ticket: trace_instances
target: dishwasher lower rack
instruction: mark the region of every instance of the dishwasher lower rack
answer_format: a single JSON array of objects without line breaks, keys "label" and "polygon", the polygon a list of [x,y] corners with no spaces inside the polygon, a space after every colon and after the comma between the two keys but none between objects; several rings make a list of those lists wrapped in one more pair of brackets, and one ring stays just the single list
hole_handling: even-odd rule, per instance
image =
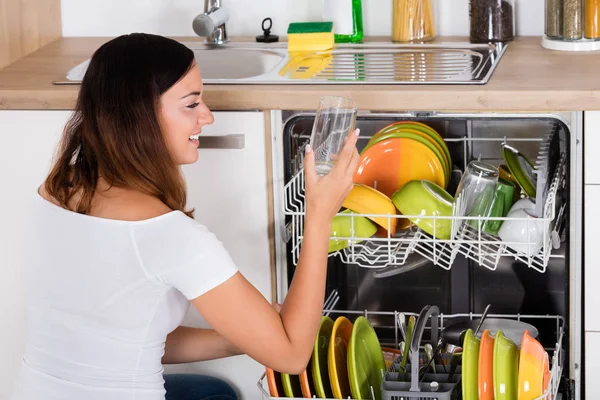
[{"label": "dishwasher lower rack", "polygon": [[[559,161],[552,175],[552,181],[547,192],[543,206],[543,215],[538,218],[487,218],[502,223],[508,220],[526,224],[527,237],[513,242],[502,241],[498,236],[491,235],[485,232],[483,223],[474,223],[480,227],[476,228],[466,222],[476,220],[486,220],[484,217],[471,217],[461,216],[461,198],[455,200],[452,216],[422,216],[379,214],[362,214],[356,213],[344,214],[348,218],[355,216],[387,220],[387,237],[361,237],[354,233],[354,219],[351,219],[351,237],[334,237],[338,240],[348,240],[347,248],[330,253],[330,257],[339,256],[344,263],[357,265],[367,268],[382,268],[394,265],[404,265],[411,254],[419,254],[441,268],[449,270],[459,254],[490,270],[496,270],[502,257],[511,257],[536,270],[541,273],[545,272],[554,247],[559,247],[561,222],[564,218],[565,203],[559,198],[566,183],[566,153],[562,153]],[[290,219],[285,237],[292,240],[291,250],[294,264],[297,264],[303,236],[305,209],[304,184],[304,173],[301,168],[284,187],[284,214]],[[398,231],[392,236],[388,233],[393,219],[399,220],[406,218],[418,218],[422,220],[431,220],[434,230],[432,235],[426,233],[411,222],[409,227]],[[440,239],[436,237],[436,229],[441,220],[451,220],[451,239]],[[531,237],[532,228],[537,228],[543,232],[540,251],[535,252],[530,249],[540,247],[538,240]],[[507,139],[445,139],[454,142],[462,142],[466,149],[467,142],[481,140],[503,142]]]},{"label": "dishwasher lower rack", "polygon": [[[558,394],[564,363],[563,345],[565,324],[563,317],[558,315],[495,314],[488,314],[487,318],[502,318],[527,321],[536,327],[536,321],[547,326],[552,325],[556,332],[554,346],[544,347],[550,358],[550,381],[544,394],[534,400],[555,400],[559,398]],[[334,319],[338,316],[346,316],[352,320],[361,315],[368,319],[378,332],[384,331],[391,332],[392,339],[386,342],[380,337],[381,346],[398,348],[401,341],[401,335],[399,329],[399,316],[402,312],[394,311],[388,311],[324,310],[324,314],[329,315]],[[453,321],[468,319],[472,320],[480,318],[482,314],[469,313],[455,314],[445,314],[441,313],[438,317],[438,328],[440,332]],[[262,374],[257,384],[262,400],[276,400],[270,395],[266,380],[266,374]],[[415,396],[408,398],[397,398],[392,395],[383,397],[397,400],[421,400],[416,391]],[[386,377],[392,374],[395,363],[392,364],[384,376],[384,386]],[[405,317],[414,316],[418,319],[419,313],[404,312]],[[426,332],[431,330],[431,325],[427,323]],[[432,396],[427,398],[422,400],[432,400]],[[543,331],[538,327],[541,336]],[[362,400],[376,400],[374,399],[360,399]],[[292,398],[298,400],[300,398]]]}]

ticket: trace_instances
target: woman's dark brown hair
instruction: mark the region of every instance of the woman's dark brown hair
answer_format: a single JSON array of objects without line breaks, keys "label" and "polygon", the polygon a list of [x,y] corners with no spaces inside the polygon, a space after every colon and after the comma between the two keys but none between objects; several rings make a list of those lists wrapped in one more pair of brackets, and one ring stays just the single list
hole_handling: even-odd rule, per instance
[{"label": "woman's dark brown hair", "polygon": [[[45,189],[62,207],[87,215],[90,211],[93,198],[100,175],[111,186],[134,189],[156,197],[173,210],[181,210],[191,217],[194,211],[186,211],[186,185],[180,169],[170,155],[159,124],[158,116],[160,96],[182,78],[191,68],[194,62],[194,54],[190,49],[174,40],[155,35],[137,33],[118,37],[101,46],[93,55],[82,82],[74,113],[66,125],[55,163],[45,183]],[[72,205],[75,194],[78,201]]]}]

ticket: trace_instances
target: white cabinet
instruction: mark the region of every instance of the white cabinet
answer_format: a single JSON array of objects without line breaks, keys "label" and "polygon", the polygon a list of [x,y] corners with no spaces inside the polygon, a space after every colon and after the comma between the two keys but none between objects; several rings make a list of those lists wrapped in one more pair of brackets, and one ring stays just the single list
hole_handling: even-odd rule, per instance
[{"label": "white cabinet", "polygon": [[[209,147],[200,149],[198,163],[183,167],[188,187],[188,205],[196,209],[196,219],[207,226],[219,237],[231,254],[241,272],[271,302],[271,276],[268,228],[267,176],[265,146],[265,121],[263,112],[216,112],[214,125],[203,128],[201,143]],[[2,185],[2,206],[0,210],[0,315],[2,319],[0,333],[0,400],[7,399],[18,371],[23,346],[25,314],[24,302],[25,298],[22,276],[24,253],[35,249],[35,243],[29,243],[24,235],[28,219],[28,211],[36,189],[46,176],[65,123],[71,113],[67,111],[0,111],[0,134],[3,140],[0,149],[0,181]],[[245,400],[257,397],[256,381],[264,371],[263,367],[245,355],[222,360],[166,367],[166,372],[204,373],[223,378],[233,385]],[[184,324],[194,326],[207,326],[191,306]]]},{"label": "white cabinet", "polygon": [[67,111],[0,111],[0,181],[1,185],[0,230],[0,319],[0,356],[0,399],[7,399],[18,371],[24,343],[25,321],[25,296],[22,275],[24,259],[24,254],[35,249],[35,243],[31,243],[25,236],[25,228],[30,221],[29,212],[36,189],[44,180],[48,172],[65,123],[71,113]]},{"label": "white cabinet", "polygon": [[585,332],[585,349],[586,347],[585,356],[585,399],[591,400],[600,399],[600,385],[597,384],[597,380],[600,375],[600,332]]},{"label": "white cabinet", "polygon": [[[200,149],[198,162],[183,167],[187,182],[189,206],[196,209],[195,218],[215,233],[229,251],[241,273],[271,302],[271,278],[268,227],[267,177],[265,143],[265,123],[264,114],[260,112],[215,112],[215,124],[204,127],[200,141],[214,148]],[[255,399],[258,395],[256,383],[265,368],[247,356],[238,356],[214,361],[165,367],[165,372],[206,373],[221,378],[233,384],[243,399]],[[207,327],[194,308],[192,306],[183,324],[190,326]]]},{"label": "white cabinet", "polygon": [[600,290],[598,290],[598,282],[600,282],[600,248],[598,240],[600,237],[600,208],[596,205],[600,204],[600,185],[585,185],[584,192],[585,223],[584,252],[585,279],[584,284],[585,320],[585,331],[600,331]]},{"label": "white cabinet", "polygon": [[584,115],[584,180],[585,184],[600,184],[600,111],[586,111]]}]

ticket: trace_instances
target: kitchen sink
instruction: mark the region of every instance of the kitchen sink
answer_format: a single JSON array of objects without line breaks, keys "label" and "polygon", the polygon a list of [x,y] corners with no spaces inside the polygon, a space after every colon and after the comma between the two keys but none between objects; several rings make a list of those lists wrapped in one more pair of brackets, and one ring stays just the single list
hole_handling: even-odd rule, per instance
[{"label": "kitchen sink", "polygon": [[[196,60],[201,69],[205,84],[281,84],[285,85],[308,84],[485,84],[490,78],[506,49],[508,44],[475,44],[460,42],[417,44],[397,44],[385,42],[372,42],[364,44],[338,44],[333,51],[288,54],[285,43],[266,44],[249,42],[230,43],[216,46],[193,42],[182,42],[194,51]],[[64,80],[53,82],[57,84],[79,84],[90,60],[86,60],[69,71]]]}]

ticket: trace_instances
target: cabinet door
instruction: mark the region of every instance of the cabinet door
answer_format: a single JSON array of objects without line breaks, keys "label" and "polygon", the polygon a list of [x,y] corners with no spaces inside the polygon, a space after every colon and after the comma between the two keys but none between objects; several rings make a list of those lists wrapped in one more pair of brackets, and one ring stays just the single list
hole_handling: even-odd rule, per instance
[{"label": "cabinet door", "polygon": [[[267,299],[271,302],[271,274],[268,229],[267,180],[264,114],[259,112],[217,112],[214,125],[204,127],[200,138],[199,161],[183,167],[188,189],[188,205],[196,210],[195,218],[216,234],[228,250],[240,271]],[[238,356],[225,359],[177,366],[165,366],[165,372],[203,373],[218,377],[230,382],[244,399],[253,399],[258,396],[257,381],[264,371],[264,367],[247,356]],[[201,327],[208,327],[194,308],[190,308],[183,325]]]},{"label": "cabinet door", "polygon": [[600,237],[600,208],[596,205],[600,204],[600,186],[594,185],[585,185],[584,190],[585,229],[584,230],[584,265],[585,271],[584,290],[585,312],[585,331],[600,331],[600,291],[598,285],[600,281],[600,247],[598,241]]},{"label": "cabinet door", "polygon": [[587,184],[600,184],[600,158],[598,153],[600,148],[600,111],[586,111],[584,115],[584,182]]},{"label": "cabinet door", "polygon": [[598,385],[596,381],[600,375],[600,332],[585,332],[585,399],[591,400],[594,399],[600,399],[600,385]]},{"label": "cabinet door", "polygon": [[2,319],[0,334],[0,399],[8,398],[19,369],[24,342],[25,326],[25,296],[22,272],[24,268],[24,255],[34,245],[25,237],[26,227],[29,223],[29,212],[35,192],[48,173],[55,150],[70,112],[64,111],[0,111],[0,134],[2,138],[0,149],[0,181],[2,185],[2,207],[0,207],[0,315]]}]

